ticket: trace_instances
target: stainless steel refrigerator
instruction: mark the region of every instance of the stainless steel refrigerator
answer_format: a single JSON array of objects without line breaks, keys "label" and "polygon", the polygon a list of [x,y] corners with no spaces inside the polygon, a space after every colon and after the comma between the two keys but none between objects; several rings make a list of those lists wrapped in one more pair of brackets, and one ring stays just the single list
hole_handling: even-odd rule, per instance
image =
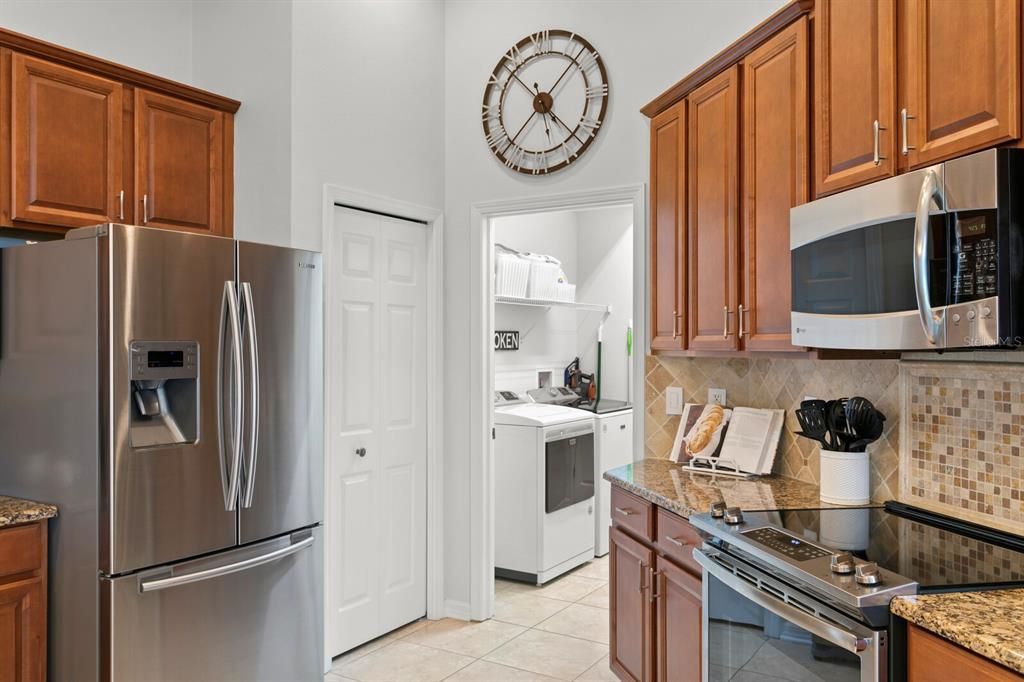
[{"label": "stainless steel refrigerator", "polygon": [[0,250],[0,493],[58,503],[60,512],[50,531],[49,676],[52,680],[274,681],[323,679],[323,545],[322,270],[320,254],[206,236],[112,224],[71,231],[65,240]]}]

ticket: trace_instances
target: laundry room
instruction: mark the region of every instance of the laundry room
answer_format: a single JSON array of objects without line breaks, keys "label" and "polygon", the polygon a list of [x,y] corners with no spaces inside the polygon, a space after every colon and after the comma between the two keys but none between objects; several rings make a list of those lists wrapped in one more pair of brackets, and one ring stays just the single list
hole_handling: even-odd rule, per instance
[{"label": "laundry room", "polygon": [[602,478],[603,471],[632,461],[633,431],[633,205],[624,204],[498,217],[492,221],[494,272],[494,342],[493,357],[495,400],[495,565],[499,591],[506,580],[543,584],[607,554],[607,529],[610,523],[609,486]]}]

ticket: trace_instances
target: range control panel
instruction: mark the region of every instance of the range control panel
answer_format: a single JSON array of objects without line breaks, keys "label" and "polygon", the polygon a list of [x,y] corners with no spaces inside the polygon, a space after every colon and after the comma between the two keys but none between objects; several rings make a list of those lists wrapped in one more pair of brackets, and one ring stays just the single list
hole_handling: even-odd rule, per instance
[{"label": "range control panel", "polygon": [[751,540],[765,546],[798,562],[806,561],[822,557],[830,556],[831,552],[810,544],[798,538],[773,527],[763,527],[742,532],[742,534]]}]

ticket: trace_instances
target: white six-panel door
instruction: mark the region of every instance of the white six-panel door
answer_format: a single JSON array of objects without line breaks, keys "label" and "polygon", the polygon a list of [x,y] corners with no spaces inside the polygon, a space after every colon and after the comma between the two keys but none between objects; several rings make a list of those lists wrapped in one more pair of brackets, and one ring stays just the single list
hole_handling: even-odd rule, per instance
[{"label": "white six-panel door", "polygon": [[335,233],[328,244],[327,383],[328,400],[326,470],[327,480],[327,573],[326,582],[328,654],[335,656],[423,616],[426,611],[426,299],[427,227],[421,224],[349,209],[335,208]]}]

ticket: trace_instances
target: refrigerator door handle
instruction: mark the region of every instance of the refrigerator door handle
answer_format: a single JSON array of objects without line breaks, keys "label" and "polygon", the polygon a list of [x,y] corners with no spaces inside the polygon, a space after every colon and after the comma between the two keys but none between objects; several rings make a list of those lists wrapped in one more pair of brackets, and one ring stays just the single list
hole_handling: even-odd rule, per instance
[{"label": "refrigerator door handle", "polygon": [[252,506],[256,473],[259,425],[260,397],[259,354],[251,282],[242,282],[241,287],[246,336],[249,347],[250,396],[249,451],[245,469],[246,480],[241,502],[244,509]]},{"label": "refrigerator door handle", "polygon": [[211,579],[242,571],[275,561],[296,553],[312,545],[316,537],[310,533],[304,539],[296,541],[293,534],[291,544],[260,555],[243,560],[179,575],[172,575],[168,577],[148,579],[141,578],[139,582],[139,589],[141,593],[152,592]]},{"label": "refrigerator door handle", "polygon": [[[217,406],[218,446],[225,511],[234,511],[238,494],[242,444],[243,390],[243,375],[239,316],[236,287],[234,281],[226,281],[224,286],[220,322],[216,396]],[[231,335],[231,378],[233,391],[232,418],[231,428],[233,436],[230,469],[225,468],[224,388],[223,384],[225,352],[228,348],[226,338],[229,327]]]}]

